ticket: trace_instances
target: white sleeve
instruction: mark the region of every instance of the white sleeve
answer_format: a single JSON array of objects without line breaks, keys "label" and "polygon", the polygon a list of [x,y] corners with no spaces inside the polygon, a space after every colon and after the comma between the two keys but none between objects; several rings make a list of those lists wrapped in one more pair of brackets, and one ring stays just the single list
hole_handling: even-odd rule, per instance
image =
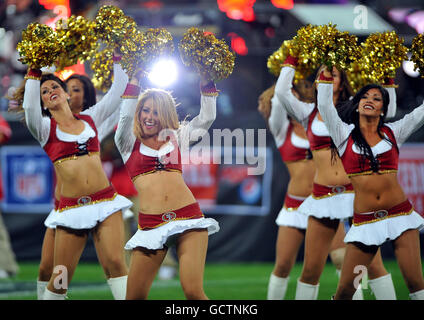
[{"label": "white sleeve", "polygon": [[287,112],[283,105],[275,94],[271,100],[271,112],[268,121],[269,126],[270,130],[273,135],[277,147],[280,147],[284,142],[286,138],[287,130],[289,125],[289,121]]},{"label": "white sleeve", "polygon": [[23,102],[23,106],[25,114],[25,120],[29,130],[36,140],[38,140],[42,147],[47,143],[49,137],[50,131],[50,125],[51,121],[49,117],[42,116],[40,97],[40,80],[28,79],[25,84],[25,89]]},{"label": "white sleeve", "polygon": [[396,96],[396,92],[395,87],[391,86],[389,87],[385,87],[389,94],[389,103],[387,112],[386,119],[394,118],[396,114],[397,108]]},{"label": "white sleeve", "polygon": [[314,103],[309,103],[303,102],[298,99],[293,95],[292,90],[292,83],[295,72],[295,68],[286,66],[283,67],[277,80],[275,90],[275,94],[278,98],[283,104],[287,111],[289,115],[302,124],[304,128],[307,128],[308,121],[308,117],[315,107]]},{"label": "white sleeve", "polygon": [[135,110],[136,110],[138,99],[123,99],[120,108],[120,115],[117,129],[114,138],[116,146],[120,153],[124,163],[128,160],[131,154],[136,138],[133,132]]},{"label": "white sleeve", "polygon": [[99,127],[97,127],[98,134],[98,138],[100,142],[112,132],[114,128],[118,123],[120,115],[120,108],[117,108],[113,113],[113,114],[106,119]]},{"label": "white sleeve", "polygon": [[198,141],[201,137],[205,135],[214,121],[216,117],[216,102],[217,96],[213,96],[205,95],[201,94],[200,109],[199,114],[190,121],[189,123],[181,125],[177,133],[178,143],[181,149],[187,150],[190,144]]},{"label": "white sleeve", "polygon": [[113,73],[114,79],[111,87],[104,97],[97,103],[95,105],[84,111],[80,114],[88,115],[92,118],[96,126],[97,127],[101,125],[116,109],[118,109],[121,102],[121,97],[124,92],[128,82],[128,77],[124,71],[119,63],[114,63],[113,68]]},{"label": "white sleeve", "polygon": [[406,115],[401,119],[397,121],[389,123],[385,124],[390,127],[395,135],[396,141],[399,147],[408,139],[410,135],[424,125],[424,101],[420,106],[416,108],[411,112]]},{"label": "white sleeve", "polygon": [[341,120],[333,103],[333,83],[319,83],[318,81],[317,106],[320,114],[323,119],[326,126],[335,145],[338,149],[340,157],[344,153],[346,146],[345,142],[349,136],[350,132],[354,129],[354,124],[347,124]]}]

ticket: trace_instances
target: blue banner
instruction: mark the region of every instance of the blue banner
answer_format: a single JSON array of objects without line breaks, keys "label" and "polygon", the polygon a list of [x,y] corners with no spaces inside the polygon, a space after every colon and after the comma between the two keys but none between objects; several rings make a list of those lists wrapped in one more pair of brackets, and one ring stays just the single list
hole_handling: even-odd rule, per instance
[{"label": "blue banner", "polygon": [[53,207],[53,203],[54,187],[53,183],[54,175],[54,168],[49,158],[41,147],[33,146],[5,146],[0,149],[0,155],[2,175],[3,195],[3,201],[1,205],[3,212],[18,213],[48,213]]}]

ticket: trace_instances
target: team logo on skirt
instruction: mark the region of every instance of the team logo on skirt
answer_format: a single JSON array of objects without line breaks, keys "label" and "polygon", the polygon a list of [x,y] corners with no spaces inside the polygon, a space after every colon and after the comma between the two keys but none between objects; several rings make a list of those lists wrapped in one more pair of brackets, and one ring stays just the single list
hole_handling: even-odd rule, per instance
[{"label": "team logo on skirt", "polygon": [[77,200],[78,205],[79,204],[80,205],[84,205],[89,204],[92,200],[90,196],[83,196],[81,197]]},{"label": "team logo on skirt", "polygon": [[162,215],[162,220],[166,222],[170,221],[176,218],[176,214],[173,212],[167,212]]},{"label": "team logo on skirt", "polygon": [[337,194],[345,192],[346,190],[345,186],[335,186],[332,188],[332,192]]},{"label": "team logo on skirt", "polygon": [[388,211],[386,210],[378,210],[380,211],[376,211],[374,214],[375,218],[380,219],[386,217],[388,215]]}]

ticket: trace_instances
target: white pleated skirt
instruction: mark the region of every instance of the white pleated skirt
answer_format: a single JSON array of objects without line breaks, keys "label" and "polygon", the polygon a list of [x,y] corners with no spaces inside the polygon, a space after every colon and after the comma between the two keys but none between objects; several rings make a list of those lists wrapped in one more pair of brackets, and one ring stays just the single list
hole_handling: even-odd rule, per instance
[{"label": "white pleated skirt", "polygon": [[175,244],[175,241],[178,235],[188,230],[195,229],[207,229],[209,235],[213,234],[219,231],[220,228],[218,223],[214,218],[203,218],[180,220],[173,220],[154,229],[144,230],[139,229],[125,245],[125,250],[131,250],[138,247],[142,247],[152,250],[164,249],[164,246],[170,247]]},{"label": "white pleated skirt", "polygon": [[308,216],[304,214],[297,209],[289,208],[289,209],[284,206],[283,207],[280,211],[275,221],[278,226],[283,226],[292,227],[305,230],[307,228]]},{"label": "white pleated skirt", "polygon": [[370,223],[366,223],[359,225],[352,225],[344,238],[344,242],[348,243],[351,242],[359,242],[369,246],[374,245],[380,246],[387,241],[394,240],[400,236],[404,232],[411,229],[416,229],[421,230],[424,226],[424,218],[414,211],[408,215],[402,215],[393,217],[389,217]]},{"label": "white pleated skirt", "polygon": [[342,193],[316,199],[311,195],[307,197],[299,207],[298,210],[302,213],[307,216],[313,216],[319,219],[324,218],[344,220],[353,216],[354,196],[355,196],[353,192],[348,192],[346,193]]},{"label": "white pleated skirt", "polygon": [[113,200],[105,201],[86,205],[61,211],[52,210],[44,222],[45,226],[53,229],[59,226],[75,229],[89,229],[93,228],[114,213],[121,210],[123,212],[130,208],[133,204],[130,200],[118,194]]}]

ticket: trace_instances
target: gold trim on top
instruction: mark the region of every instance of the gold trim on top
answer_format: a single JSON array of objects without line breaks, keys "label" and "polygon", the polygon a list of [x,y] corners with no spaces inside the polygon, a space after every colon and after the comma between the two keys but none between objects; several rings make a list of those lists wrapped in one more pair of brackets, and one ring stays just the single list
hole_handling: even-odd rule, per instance
[{"label": "gold trim on top", "polygon": [[154,173],[160,171],[177,172],[183,173],[182,172],[182,171],[178,169],[169,169],[159,170],[156,169],[148,171],[144,173],[142,173],[137,175],[130,179],[134,182],[139,176],[143,176],[145,175]]},{"label": "gold trim on top", "polygon": [[90,203],[84,204],[79,204],[72,206],[67,206],[63,208],[57,210],[60,212],[62,212],[66,210],[73,209],[79,207],[96,204],[99,203],[114,200],[118,194],[116,191],[113,196],[109,198],[102,199],[93,201],[88,202]]},{"label": "gold trim on top", "polygon": [[215,96],[215,97],[219,95],[219,94],[218,90],[217,92],[205,92],[201,91],[201,94],[204,96]]},{"label": "gold trim on top", "polygon": [[333,84],[333,81],[325,80],[317,80],[314,82],[318,83],[329,84]]},{"label": "gold trim on top", "polygon": [[[367,171],[357,173],[347,174],[348,177],[364,175],[370,175],[374,173],[375,172],[371,170],[367,170]],[[382,174],[395,173],[399,170],[394,169],[390,169],[388,170],[380,170],[377,172],[376,173]]]},{"label": "gold trim on top", "polygon": [[126,99],[138,99],[138,96],[128,95],[122,95],[121,98]]},{"label": "gold trim on top", "polygon": [[282,67],[290,67],[294,69],[296,69],[296,67],[294,65],[290,64],[286,63],[288,64],[283,64]]},{"label": "gold trim on top", "polygon": [[[84,155],[74,155],[68,157],[62,158],[60,159],[55,161],[53,164],[58,164],[68,160],[75,160],[79,157],[82,156]],[[87,154],[83,154],[86,155],[91,156],[93,155],[100,154],[100,152],[88,152]]]},{"label": "gold trim on top", "polygon": [[336,193],[330,192],[328,194],[321,196],[317,197],[312,194],[312,198],[317,200],[325,198],[334,196],[335,195],[343,194],[348,193],[354,193],[354,190],[346,190],[340,193]]},{"label": "gold trim on top", "polygon": [[410,208],[412,209],[408,212],[401,212],[396,214],[388,215],[384,217],[380,218],[378,218],[368,221],[357,223],[353,222],[353,225],[358,226],[362,225],[376,222],[384,220],[388,218],[390,218],[405,215],[410,215],[414,210],[414,208]]}]

